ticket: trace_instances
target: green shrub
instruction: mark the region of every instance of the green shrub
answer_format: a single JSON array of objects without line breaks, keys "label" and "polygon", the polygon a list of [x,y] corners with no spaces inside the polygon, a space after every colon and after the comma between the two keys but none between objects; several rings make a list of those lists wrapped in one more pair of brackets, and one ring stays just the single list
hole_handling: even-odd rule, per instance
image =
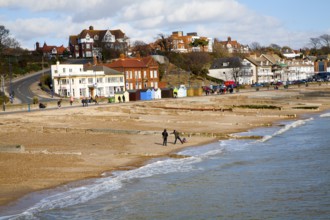
[{"label": "green shrub", "polygon": [[33,99],[33,104],[38,104],[39,102],[39,100],[37,96],[34,96]]}]

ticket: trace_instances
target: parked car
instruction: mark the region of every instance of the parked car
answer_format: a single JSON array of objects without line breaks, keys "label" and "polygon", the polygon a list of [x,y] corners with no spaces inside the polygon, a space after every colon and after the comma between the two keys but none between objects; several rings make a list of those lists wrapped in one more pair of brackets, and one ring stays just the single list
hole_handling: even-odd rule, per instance
[{"label": "parked car", "polygon": [[261,83],[255,83],[250,85],[252,86],[250,87],[263,87],[263,84]]},{"label": "parked car", "polygon": [[225,81],[224,83],[226,87],[230,87],[235,88],[237,87],[236,83],[233,81]]}]

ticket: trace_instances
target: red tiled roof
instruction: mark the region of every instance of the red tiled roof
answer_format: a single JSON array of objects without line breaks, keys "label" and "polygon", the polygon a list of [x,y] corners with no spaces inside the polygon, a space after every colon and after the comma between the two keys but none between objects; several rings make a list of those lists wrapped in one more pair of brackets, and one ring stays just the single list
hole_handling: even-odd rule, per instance
[{"label": "red tiled roof", "polygon": [[141,60],[143,59],[131,58],[121,58],[111,63],[107,64],[104,65],[111,68],[123,68],[121,67],[128,68],[143,68],[147,67],[145,63]]}]

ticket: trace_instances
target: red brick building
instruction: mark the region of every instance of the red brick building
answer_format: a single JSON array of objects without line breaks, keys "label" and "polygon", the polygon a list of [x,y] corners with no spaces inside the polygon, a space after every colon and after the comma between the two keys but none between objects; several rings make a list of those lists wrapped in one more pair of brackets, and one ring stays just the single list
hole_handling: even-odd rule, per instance
[{"label": "red brick building", "polygon": [[125,79],[125,84],[126,90],[142,89],[149,88],[159,88],[159,65],[152,57],[148,57],[140,58],[141,57],[133,58],[127,58],[122,55],[119,59],[108,64],[103,64],[108,67],[124,73]]}]

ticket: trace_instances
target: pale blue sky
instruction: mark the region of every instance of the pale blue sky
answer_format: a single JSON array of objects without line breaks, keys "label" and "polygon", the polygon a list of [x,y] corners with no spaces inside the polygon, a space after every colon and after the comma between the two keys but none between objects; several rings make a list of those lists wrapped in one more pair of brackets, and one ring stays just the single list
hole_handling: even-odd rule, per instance
[{"label": "pale blue sky", "polygon": [[121,29],[130,38],[131,42],[138,40],[148,43],[153,42],[160,33],[169,35],[174,31],[195,32],[199,35],[224,40],[229,36],[240,43],[249,45],[253,42],[258,42],[263,46],[267,46],[272,43],[297,49],[308,46],[310,37],[318,37],[323,34],[330,34],[330,15],[327,11],[330,7],[330,0],[316,0],[312,1],[302,0],[192,0],[123,0],[119,1],[101,0],[56,0],[0,0],[0,25],[4,25],[21,44],[23,48],[33,49],[36,41],[50,45],[67,46],[69,35],[79,34],[82,30],[87,28],[91,25],[96,29]]}]

